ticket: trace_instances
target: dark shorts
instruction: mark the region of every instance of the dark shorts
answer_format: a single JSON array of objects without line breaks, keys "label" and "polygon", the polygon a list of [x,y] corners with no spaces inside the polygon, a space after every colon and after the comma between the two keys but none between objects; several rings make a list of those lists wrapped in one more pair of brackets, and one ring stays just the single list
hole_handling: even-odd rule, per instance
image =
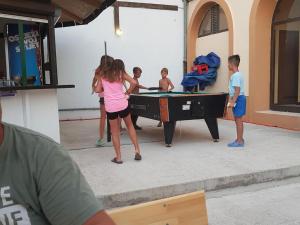
[{"label": "dark shorts", "polygon": [[102,97],[100,97],[99,101],[100,105],[104,105],[104,98]]},{"label": "dark shorts", "polygon": [[235,117],[240,118],[238,117],[243,117],[246,113],[246,97],[244,95],[240,95],[242,96],[239,96],[236,102],[236,104],[234,108],[233,109],[233,113]]},{"label": "dark shorts", "polygon": [[114,120],[120,117],[120,118],[124,118],[128,116],[130,113],[130,107],[128,106],[127,108],[121,111],[117,112],[106,112],[107,114],[107,118],[110,120]]}]

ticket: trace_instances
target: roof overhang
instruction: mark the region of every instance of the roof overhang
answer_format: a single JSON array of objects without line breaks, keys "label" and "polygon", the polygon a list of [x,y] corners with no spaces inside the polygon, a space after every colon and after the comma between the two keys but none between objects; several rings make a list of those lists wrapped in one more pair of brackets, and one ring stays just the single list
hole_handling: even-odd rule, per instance
[{"label": "roof overhang", "polygon": [[66,26],[70,26],[82,24],[87,24],[93,20],[108,7],[112,5],[116,0],[0,0],[0,11],[6,11],[16,15],[20,13],[30,14],[33,16],[44,16],[55,15],[56,17],[57,27]]},{"label": "roof overhang", "polygon": [[87,24],[96,18],[100,14],[108,7],[112,5],[116,0],[52,0],[52,4],[56,7],[56,13],[58,17],[58,21],[55,27],[61,27],[78,25]]}]

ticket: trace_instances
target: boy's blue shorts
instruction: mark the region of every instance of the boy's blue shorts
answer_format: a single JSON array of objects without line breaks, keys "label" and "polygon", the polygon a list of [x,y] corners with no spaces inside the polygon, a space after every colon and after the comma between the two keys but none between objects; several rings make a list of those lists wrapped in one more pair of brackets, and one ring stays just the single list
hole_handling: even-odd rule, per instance
[{"label": "boy's blue shorts", "polygon": [[235,107],[233,109],[233,113],[235,117],[240,118],[238,117],[243,117],[246,113],[246,96],[242,95],[240,95],[237,99]]}]

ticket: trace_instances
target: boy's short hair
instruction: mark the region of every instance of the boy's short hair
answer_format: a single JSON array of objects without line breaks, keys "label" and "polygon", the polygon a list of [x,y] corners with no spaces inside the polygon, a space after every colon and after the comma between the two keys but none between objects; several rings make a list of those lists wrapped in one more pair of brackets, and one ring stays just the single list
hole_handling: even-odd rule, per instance
[{"label": "boy's short hair", "polygon": [[240,63],[240,56],[238,55],[233,55],[228,58],[228,62],[238,67]]},{"label": "boy's short hair", "polygon": [[168,74],[168,69],[166,68],[162,68],[161,73],[165,72],[166,73]]},{"label": "boy's short hair", "polygon": [[134,67],[133,69],[133,73],[137,73],[139,70],[142,74],[142,69],[139,67]]}]

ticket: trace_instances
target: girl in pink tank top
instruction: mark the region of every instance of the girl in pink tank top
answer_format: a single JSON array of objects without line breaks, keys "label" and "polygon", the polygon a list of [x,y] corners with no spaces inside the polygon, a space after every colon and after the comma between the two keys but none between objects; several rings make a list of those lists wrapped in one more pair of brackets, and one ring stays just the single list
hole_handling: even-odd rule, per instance
[{"label": "girl in pink tank top", "polygon": [[124,110],[128,107],[128,99],[123,90],[123,82],[121,81],[110,82],[107,80],[102,78],[101,80],[104,91],[103,93],[104,97],[104,101],[106,106],[106,112],[111,113],[118,112]]},{"label": "girl in pink tank top", "polygon": [[101,57],[101,59],[100,64],[96,70],[95,73],[92,84],[92,87],[93,93],[98,93],[100,106],[100,111],[99,130],[99,137],[97,141],[96,140],[96,145],[97,147],[101,147],[105,145],[104,134],[106,122],[106,113],[104,103],[104,98],[100,80],[101,80],[101,74],[105,67],[111,67],[114,59],[109,56],[105,55]]},{"label": "girl in pink tank top", "polygon": [[[122,164],[120,144],[120,120],[118,119],[123,119],[125,123],[131,140],[135,148],[135,157],[134,159],[138,161],[142,159],[139,146],[137,137],[136,132],[131,119],[130,110],[128,102],[129,95],[134,89],[137,83],[132,77],[127,74],[125,70],[125,66],[122,60],[116,58],[113,62],[111,67],[104,70],[101,74],[100,84],[103,90],[104,100],[107,117],[109,120],[114,148],[115,149],[116,157],[110,161],[114,162],[112,163]],[[126,81],[130,83],[130,88],[124,93],[124,85]]]}]

